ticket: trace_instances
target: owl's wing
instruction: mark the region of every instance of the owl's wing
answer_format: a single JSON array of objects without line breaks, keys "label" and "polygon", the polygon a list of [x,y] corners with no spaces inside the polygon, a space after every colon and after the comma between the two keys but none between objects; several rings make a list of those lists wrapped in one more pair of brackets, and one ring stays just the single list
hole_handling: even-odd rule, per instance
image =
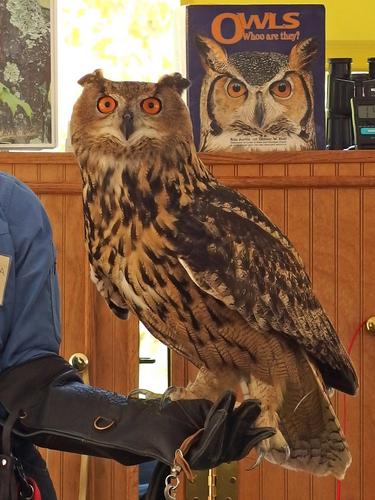
[{"label": "owl's wing", "polygon": [[239,193],[218,184],[198,198],[178,222],[175,237],[175,246],[180,262],[196,285],[231,309],[238,311],[251,325],[261,331],[272,331],[279,332],[302,345],[307,352],[314,357],[325,381],[328,385],[352,394],[357,390],[357,379],[353,366],[332,325],[312,290],[311,283],[297,254],[291,243],[281,232],[259,209]]},{"label": "owl's wing", "polygon": [[103,276],[101,278],[90,263],[90,273],[91,279],[111,310],[118,318],[124,320],[128,318],[128,309],[121,296],[113,283],[109,279]]}]

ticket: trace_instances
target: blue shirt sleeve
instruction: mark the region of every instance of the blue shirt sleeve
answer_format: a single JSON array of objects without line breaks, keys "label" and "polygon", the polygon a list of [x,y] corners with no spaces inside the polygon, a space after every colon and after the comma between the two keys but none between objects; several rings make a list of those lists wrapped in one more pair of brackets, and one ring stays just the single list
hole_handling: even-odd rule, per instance
[{"label": "blue shirt sleeve", "polygon": [[60,341],[60,325],[59,296],[54,249],[50,224],[45,211],[39,200],[30,189],[12,177],[0,173],[0,255],[10,256],[10,268],[3,303],[0,307],[0,371],[23,362],[43,356],[58,353]]}]

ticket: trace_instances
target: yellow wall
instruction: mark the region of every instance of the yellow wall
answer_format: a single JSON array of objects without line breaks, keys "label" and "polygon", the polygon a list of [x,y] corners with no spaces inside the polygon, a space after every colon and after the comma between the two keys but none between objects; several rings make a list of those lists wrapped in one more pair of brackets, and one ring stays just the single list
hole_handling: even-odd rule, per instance
[{"label": "yellow wall", "polygon": [[375,0],[350,0],[302,1],[259,0],[253,2],[237,0],[238,1],[205,1],[192,0],[180,2],[185,5],[200,4],[288,4],[323,4],[326,8],[326,34],[327,46],[326,55],[327,59],[331,57],[353,57],[352,69],[355,71],[366,71],[368,67],[367,62],[367,57],[375,57]]}]

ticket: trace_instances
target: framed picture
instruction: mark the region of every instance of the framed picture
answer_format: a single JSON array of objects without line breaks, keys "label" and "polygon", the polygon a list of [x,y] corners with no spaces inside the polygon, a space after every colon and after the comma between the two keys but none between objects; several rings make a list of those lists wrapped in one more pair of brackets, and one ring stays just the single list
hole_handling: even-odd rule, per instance
[{"label": "framed picture", "polygon": [[0,0],[0,149],[37,149],[52,148],[56,146],[57,139],[56,70],[56,5],[55,0]]},{"label": "framed picture", "polygon": [[192,83],[188,93],[188,104],[191,112],[195,139],[200,151],[210,152],[225,151],[287,151],[325,149],[325,5],[250,4],[231,5],[191,5],[186,7],[187,74]]}]

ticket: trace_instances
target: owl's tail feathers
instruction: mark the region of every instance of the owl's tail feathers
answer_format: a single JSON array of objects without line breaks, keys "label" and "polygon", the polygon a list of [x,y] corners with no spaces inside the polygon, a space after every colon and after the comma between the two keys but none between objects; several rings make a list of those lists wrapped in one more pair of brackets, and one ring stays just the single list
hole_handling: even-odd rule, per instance
[{"label": "owl's tail feathers", "polygon": [[285,388],[283,402],[278,412],[279,416],[279,428],[290,448],[290,456],[286,462],[282,463],[286,456],[282,455],[278,458],[277,453],[272,453],[265,457],[271,461],[279,463],[285,467],[298,470],[303,470],[321,476],[332,474],[338,479],[343,479],[351,461],[351,454],[330,400],[319,373],[305,354],[301,350],[298,367],[298,377],[288,381]]}]

